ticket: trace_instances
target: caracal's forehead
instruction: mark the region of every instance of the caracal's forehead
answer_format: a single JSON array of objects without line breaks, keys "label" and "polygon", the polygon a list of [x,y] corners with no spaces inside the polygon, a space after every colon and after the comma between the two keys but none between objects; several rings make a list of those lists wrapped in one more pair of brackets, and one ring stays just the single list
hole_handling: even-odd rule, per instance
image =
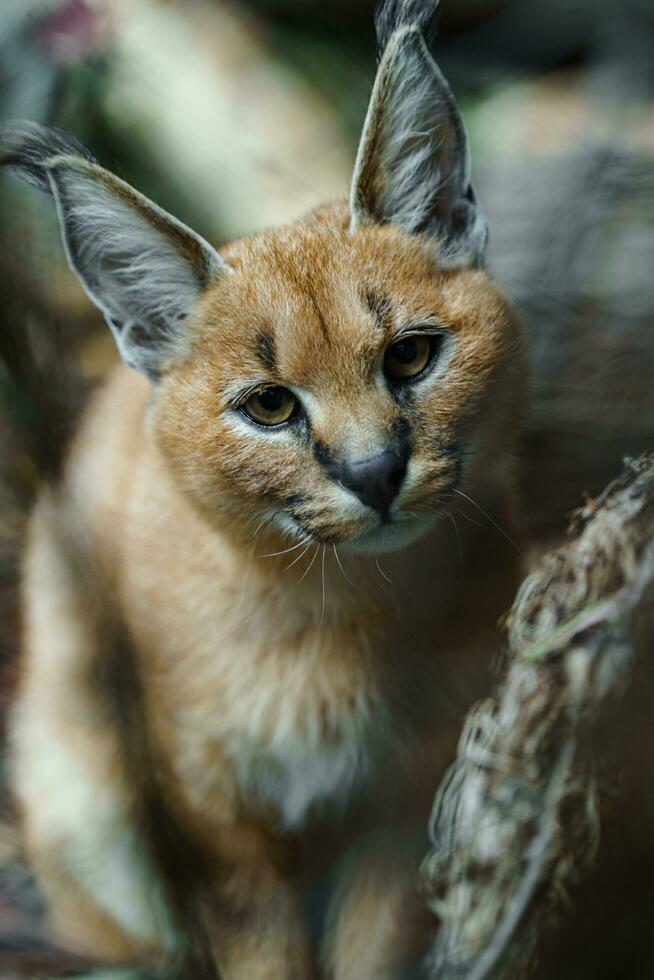
[{"label": "caracal's forehead", "polygon": [[429,320],[438,321],[453,331],[470,329],[494,332],[502,317],[501,304],[483,272],[440,273],[434,263],[431,244],[387,226],[349,230],[349,215],[340,208],[321,211],[304,222],[233,244],[224,254],[233,271],[206,295],[201,310],[203,340],[210,348],[219,347],[216,358],[226,378],[250,375],[310,387],[329,378],[342,387],[368,370],[376,354],[397,330]]}]

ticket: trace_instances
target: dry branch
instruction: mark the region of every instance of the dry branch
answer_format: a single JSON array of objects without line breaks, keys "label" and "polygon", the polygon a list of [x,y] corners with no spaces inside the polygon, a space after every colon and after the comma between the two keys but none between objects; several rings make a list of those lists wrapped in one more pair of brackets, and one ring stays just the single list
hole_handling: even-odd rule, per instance
[{"label": "dry branch", "polygon": [[497,695],[475,708],[467,718],[456,760],[436,798],[431,827],[433,847],[423,866],[432,908],[442,922],[429,960],[431,977],[472,980],[525,977],[532,967],[538,934],[556,912],[569,886],[591,861],[597,846],[596,776],[590,754],[592,731],[608,701],[625,690],[634,659],[631,631],[633,614],[654,582],[654,453],[635,461],[628,461],[623,474],[575,515],[571,529],[575,540],[548,554],[522,585],[509,616],[509,656],[506,674]]}]

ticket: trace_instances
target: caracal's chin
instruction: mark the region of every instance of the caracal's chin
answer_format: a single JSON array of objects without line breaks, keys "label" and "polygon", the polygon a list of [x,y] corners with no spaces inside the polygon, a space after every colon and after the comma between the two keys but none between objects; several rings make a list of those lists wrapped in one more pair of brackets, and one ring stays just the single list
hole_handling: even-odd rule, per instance
[{"label": "caracal's chin", "polygon": [[438,513],[428,513],[417,516],[399,515],[393,522],[366,529],[352,537],[343,541],[341,549],[346,552],[360,554],[378,554],[396,551],[404,548],[414,543],[428,533],[434,526],[438,518]]}]

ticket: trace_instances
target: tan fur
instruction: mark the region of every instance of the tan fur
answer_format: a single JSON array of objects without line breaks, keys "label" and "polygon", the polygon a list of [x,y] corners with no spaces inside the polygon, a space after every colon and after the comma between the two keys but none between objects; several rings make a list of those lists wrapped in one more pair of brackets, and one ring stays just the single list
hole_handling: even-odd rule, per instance
[{"label": "tan fur", "polygon": [[[495,646],[495,621],[509,601],[515,570],[507,543],[463,498],[455,503],[486,527],[452,516],[460,541],[446,513],[420,541],[380,557],[347,553],[347,538],[373,520],[343,498],[315,460],[311,445],[247,428],[227,407],[235,389],[266,378],[256,349],[262,332],[273,338],[277,369],[267,380],[297,386],[315,399],[313,439],[336,451],[347,447],[370,453],[403,413],[412,419],[412,453],[404,511],[446,509],[455,476],[444,447],[458,440],[470,447],[460,487],[507,528],[513,524],[511,455],[521,409],[523,369],[517,328],[505,302],[482,271],[437,272],[429,244],[387,226],[349,230],[349,210],[340,205],[316,211],[298,224],[230,245],[222,254],[233,271],[203,295],[192,323],[191,356],[162,377],[153,398],[146,380],[121,366],[90,405],[71,453],[61,496],[43,499],[34,518],[25,571],[25,671],[13,721],[14,775],[26,840],[59,932],[76,945],[116,960],[128,953],[179,950],[188,926],[164,900],[167,887],[138,822],[140,781],[130,772],[123,754],[124,735],[94,682],[106,653],[91,621],[105,598],[127,627],[142,684],[144,731],[135,733],[151,747],[157,796],[203,861],[193,901],[210,947],[227,980],[309,978],[315,968],[315,944],[336,980],[393,976],[400,958],[418,956],[425,942],[415,877],[432,796],[449,746],[447,699],[452,723],[477,693],[473,651]],[[405,410],[376,381],[373,371],[394,329],[435,317],[450,337],[446,366]],[[308,888],[344,860],[346,864],[326,939],[310,943],[303,903]],[[302,527],[318,543],[289,568],[302,549],[266,558],[299,542],[265,518],[297,494]],[[366,298],[373,295],[388,305],[388,326],[381,329]],[[385,843],[372,852],[359,844],[371,830]]]}]

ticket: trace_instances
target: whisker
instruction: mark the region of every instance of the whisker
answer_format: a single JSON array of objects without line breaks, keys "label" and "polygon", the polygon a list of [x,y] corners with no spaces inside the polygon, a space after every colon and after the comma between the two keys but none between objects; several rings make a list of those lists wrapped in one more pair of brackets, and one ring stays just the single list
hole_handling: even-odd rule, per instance
[{"label": "whisker", "polygon": [[454,507],[455,512],[467,520],[472,524],[478,527],[483,528],[484,526],[481,522],[474,519],[469,515],[464,512],[458,508]]},{"label": "whisker", "polygon": [[463,552],[460,534],[457,526],[452,514],[447,507],[443,511],[450,521],[454,529],[457,540],[460,570],[463,571]]},{"label": "whisker", "polygon": [[322,624],[324,616],[325,610],[326,584],[325,569],[326,545],[323,545],[322,550],[321,577],[322,585],[322,604],[321,609],[320,624]]},{"label": "whisker", "polygon": [[259,520],[253,533],[253,540],[255,540],[258,535],[266,524],[272,522],[273,516],[266,514]]},{"label": "whisker", "polygon": [[260,558],[269,558],[284,555],[297,549],[301,547],[311,540],[308,536],[298,543],[284,550],[276,552],[258,556],[256,557]]},{"label": "whisker", "polygon": [[320,544],[316,544],[316,549],[308,566],[298,582],[299,585],[304,579],[310,571],[314,563],[320,548]]},{"label": "whisker", "polygon": [[304,550],[290,562],[288,566],[284,570],[284,572],[288,571],[291,567],[305,556],[309,549],[312,542],[309,540]]},{"label": "whisker", "polygon": [[339,567],[345,579],[350,585],[350,586],[354,587],[354,585],[346,573],[341,562],[335,543],[332,546]]},{"label": "whisker", "polygon": [[521,550],[518,546],[497,522],[488,514],[481,507],[477,502],[461,491],[455,488],[454,492],[467,500],[485,517],[512,546],[519,554],[522,554]]},{"label": "whisker", "polygon": [[392,580],[386,575],[381,567],[377,556],[375,556],[375,563],[378,570],[381,575],[388,583],[392,585]]}]

